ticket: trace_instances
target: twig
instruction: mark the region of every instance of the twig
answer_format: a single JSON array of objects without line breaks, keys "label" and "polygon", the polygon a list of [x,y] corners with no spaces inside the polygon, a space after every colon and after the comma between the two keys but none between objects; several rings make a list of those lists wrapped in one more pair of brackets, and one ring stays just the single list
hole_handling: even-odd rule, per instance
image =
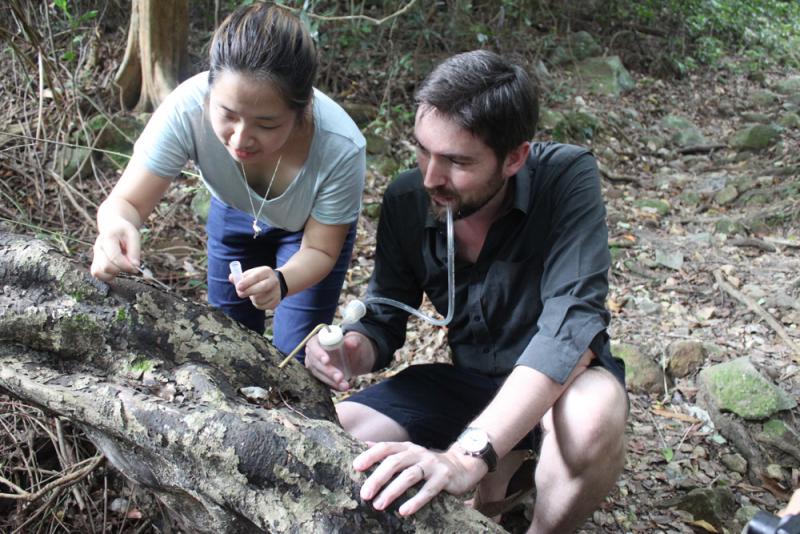
[{"label": "twig", "polygon": [[793,358],[796,362],[800,362],[800,347],[792,339],[780,323],[776,320],[754,300],[750,297],[739,291],[725,280],[721,271],[715,270],[713,273],[717,283],[722,289],[745,305],[752,311],[758,315],[770,326],[795,354]]},{"label": "twig", "polygon": [[615,182],[632,183],[637,187],[641,187],[642,183],[640,179],[631,176],[619,175],[614,175],[602,168],[600,168],[600,173],[602,177],[611,182]]},{"label": "twig", "polygon": [[[73,188],[57,173],[53,171],[49,171],[52,176],[63,191],[74,208],[88,223],[93,228],[95,224],[95,221],[88,213],[84,207],[77,202],[72,192]],[[83,198],[88,202],[93,203],[84,197]],[[76,190],[77,195],[79,194]]]},{"label": "twig", "polygon": [[753,247],[761,249],[768,252],[774,252],[777,250],[775,246],[767,242],[757,238],[751,237],[747,237],[743,238],[735,238],[728,241],[730,245],[742,247]]},{"label": "twig", "polygon": [[707,153],[720,149],[726,148],[728,146],[724,144],[703,144],[701,145],[694,145],[681,148],[678,149],[677,152],[684,155]]},{"label": "twig", "polygon": [[[311,18],[324,21],[340,21],[365,20],[373,23],[377,25],[381,25],[389,20],[393,19],[407,12],[416,2],[416,0],[410,0],[405,6],[394,13],[383,18],[378,19],[364,15],[331,16],[325,16],[307,12],[306,14]],[[283,6],[295,12],[301,11],[300,9]]]},{"label": "twig", "polygon": [[61,477],[56,480],[49,483],[37,491],[33,493],[26,491],[11,483],[0,476],[1,480],[17,491],[17,493],[13,494],[0,493],[0,499],[4,498],[14,500],[22,500],[31,502],[37,500],[46,493],[54,489],[73,484],[91,473],[101,462],[106,457],[100,454],[92,458],[87,459],[77,463],[72,466],[74,468],[83,464],[90,463],[79,469]]}]

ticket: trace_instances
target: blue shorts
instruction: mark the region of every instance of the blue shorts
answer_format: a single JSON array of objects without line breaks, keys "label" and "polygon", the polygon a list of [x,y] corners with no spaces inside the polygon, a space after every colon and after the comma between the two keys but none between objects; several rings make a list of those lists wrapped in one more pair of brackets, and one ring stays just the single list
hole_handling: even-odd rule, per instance
[{"label": "blue shorts", "polygon": [[[212,196],[207,222],[208,244],[208,300],[211,305],[221,309],[224,313],[248,328],[262,334],[265,330],[265,312],[256,308],[249,299],[242,299],[237,296],[234,286],[228,280],[230,261],[239,260],[244,271],[259,266],[281,267],[299,250],[304,231],[291,232],[260,222],[261,232],[257,238],[253,238],[252,215],[228,206]],[[276,308],[273,321],[273,345],[284,354],[290,353],[316,325],[322,323],[330,324],[336,310],[345,275],[348,268],[355,239],[356,223],[352,223],[338,260],[327,277],[312,287],[284,299]]]},{"label": "blue shorts", "polygon": [[[372,408],[394,420],[408,432],[412,442],[429,448],[441,450],[447,449],[459,435],[487,406],[505,381],[505,377],[493,377],[458,368],[448,363],[411,365],[399,373],[346,399]],[[516,450],[539,450],[540,431],[538,426],[513,448]]]}]

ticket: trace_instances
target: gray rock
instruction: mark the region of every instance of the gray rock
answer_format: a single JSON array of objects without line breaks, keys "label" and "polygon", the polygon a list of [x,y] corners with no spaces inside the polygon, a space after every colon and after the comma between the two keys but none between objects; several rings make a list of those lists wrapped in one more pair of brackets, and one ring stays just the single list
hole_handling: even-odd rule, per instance
[{"label": "gray rock", "polygon": [[722,205],[726,205],[731,203],[737,199],[739,192],[735,186],[731,184],[729,184],[719,191],[714,195],[714,200],[717,204]]},{"label": "gray rock", "polygon": [[575,60],[580,61],[592,57],[601,55],[603,51],[601,46],[596,41],[591,34],[585,31],[580,31],[570,35],[568,39],[568,45]]},{"label": "gray rock", "polygon": [[795,75],[781,80],[776,83],[774,89],[778,92],[784,95],[795,95],[800,94],[800,75]]},{"label": "gray rock", "polygon": [[736,500],[732,491],[726,487],[718,487],[716,488],[698,488],[679,498],[675,506],[692,514],[695,520],[704,520],[719,529],[729,522],[729,518],[733,516],[736,510]]},{"label": "gray rock", "polygon": [[667,115],[662,119],[660,123],[662,127],[671,133],[671,138],[672,142],[680,147],[686,147],[706,144],[707,140],[698,127],[689,119],[685,117],[676,115]]},{"label": "gray rock", "polygon": [[707,357],[707,351],[702,342],[690,340],[681,340],[670,344],[667,349],[667,370],[672,377],[681,378],[688,376],[695,372],[703,366]]},{"label": "gray rock", "polygon": [[623,65],[618,56],[587,58],[576,66],[576,74],[583,79],[588,82],[590,91],[597,94],[616,96],[635,87],[635,82]]},{"label": "gray rock", "polygon": [[781,135],[782,127],[772,124],[767,125],[759,124],[755,124],[746,127],[734,135],[731,141],[733,147],[740,150],[750,150],[755,151],[762,150],[771,146],[777,142]]},{"label": "gray rock", "polygon": [[766,124],[770,122],[770,118],[767,114],[759,112],[744,112],[741,116],[745,122]]},{"label": "gray rock", "polygon": [[747,473],[747,461],[742,455],[738,453],[732,454],[725,454],[720,457],[721,461],[728,469],[732,471],[743,475]]},{"label": "gray rock", "polygon": [[747,229],[741,222],[730,219],[725,218],[718,220],[715,224],[715,232],[719,234],[732,235],[747,235]]},{"label": "gray rock", "polygon": [[765,107],[770,106],[776,104],[781,101],[780,96],[773,92],[768,90],[760,90],[755,92],[751,95],[750,100],[751,104],[758,107]]},{"label": "gray rock", "polygon": [[680,270],[684,262],[684,254],[680,251],[665,251],[657,248],[656,253],[656,263],[667,268],[675,270]]},{"label": "gray rock", "polygon": [[699,382],[708,394],[710,400],[719,411],[733,413],[747,420],[763,420],[780,411],[794,408],[797,403],[758,372],[747,357],[743,357],[703,369],[699,375]]},{"label": "gray rock", "polygon": [[778,124],[782,127],[788,129],[793,129],[800,128],[800,116],[797,112],[791,111],[786,111],[778,120]]},{"label": "gray rock", "polygon": [[629,344],[617,343],[613,343],[612,350],[614,355],[622,359],[625,363],[626,385],[631,392],[638,393],[664,394],[665,378],[662,368],[651,359],[642,354],[638,347]]}]

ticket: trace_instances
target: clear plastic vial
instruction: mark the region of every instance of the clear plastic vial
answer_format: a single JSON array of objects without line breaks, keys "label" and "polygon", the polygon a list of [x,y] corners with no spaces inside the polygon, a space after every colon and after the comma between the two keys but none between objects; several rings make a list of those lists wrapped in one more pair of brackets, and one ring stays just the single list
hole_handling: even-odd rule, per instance
[{"label": "clear plastic vial", "polygon": [[321,346],[329,355],[331,364],[340,369],[344,376],[344,380],[349,380],[352,376],[348,361],[344,354],[343,341],[343,332],[341,327],[336,325],[329,325],[320,330],[318,336],[318,340]]},{"label": "clear plastic vial", "polygon": [[233,276],[233,283],[236,284],[240,281],[243,275],[242,267],[240,261],[232,261],[229,265],[230,271]]}]

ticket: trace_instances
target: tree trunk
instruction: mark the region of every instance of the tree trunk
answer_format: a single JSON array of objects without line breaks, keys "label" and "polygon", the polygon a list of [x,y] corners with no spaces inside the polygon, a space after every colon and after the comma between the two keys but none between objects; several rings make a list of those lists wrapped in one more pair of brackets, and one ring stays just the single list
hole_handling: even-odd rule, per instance
[{"label": "tree trunk", "polygon": [[[185,300],[138,281],[119,278],[109,286],[92,278],[83,266],[76,265],[42,242],[0,231],[0,390],[75,421],[116,468],[129,478],[153,491],[183,522],[188,531],[216,533],[267,532],[499,532],[503,530],[452,496],[442,495],[416,515],[406,520],[393,513],[378,512],[358,497],[365,477],[351,468],[352,460],[364,447],[338,427],[328,391],[295,362],[283,369],[276,367],[281,355],[263,337],[241,327],[218,311]],[[258,404],[246,400],[241,388],[262,387],[266,396]]]},{"label": "tree trunk", "polygon": [[132,0],[132,9],[126,49],[122,63],[115,77],[115,83],[120,89],[120,101],[123,108],[141,111],[149,111],[156,107],[178,84],[183,77],[187,66],[188,10],[188,0]]}]

